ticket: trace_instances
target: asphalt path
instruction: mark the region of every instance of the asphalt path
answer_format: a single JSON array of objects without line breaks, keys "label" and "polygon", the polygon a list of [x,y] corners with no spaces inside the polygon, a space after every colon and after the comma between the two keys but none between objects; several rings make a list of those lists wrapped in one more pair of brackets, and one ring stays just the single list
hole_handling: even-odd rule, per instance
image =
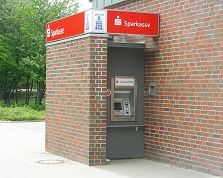
[{"label": "asphalt path", "polygon": [[90,167],[49,153],[45,151],[45,122],[0,122],[0,178],[89,178],[128,178],[200,178],[219,178],[219,177],[198,172],[192,170],[184,169],[165,164],[155,162],[145,159],[136,159],[114,160],[108,161],[107,165]]}]

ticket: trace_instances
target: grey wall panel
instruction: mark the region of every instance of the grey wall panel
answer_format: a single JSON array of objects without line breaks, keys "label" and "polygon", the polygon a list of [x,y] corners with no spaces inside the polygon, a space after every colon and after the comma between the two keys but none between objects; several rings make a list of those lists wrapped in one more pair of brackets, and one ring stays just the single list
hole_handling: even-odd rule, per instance
[{"label": "grey wall panel", "polygon": [[111,89],[111,78],[115,76],[134,76],[137,78],[138,110],[137,108],[138,114],[136,122],[111,122],[111,114],[110,107],[111,109],[110,98],[112,97],[107,97],[107,126],[114,126],[107,128],[106,154],[107,158],[113,159],[124,158],[138,158],[143,157],[143,136],[144,128],[140,127],[138,131],[136,131],[136,127],[122,127],[118,128],[117,126],[124,125],[143,125],[144,121],[144,48],[127,48],[118,46],[120,47],[108,47],[108,65],[107,63],[108,71],[107,79],[108,83],[108,88]]},{"label": "grey wall panel", "polygon": [[141,127],[137,132],[134,126],[129,128],[107,128],[107,133],[108,131],[107,137],[107,141],[108,139],[109,143],[106,150],[107,158],[112,159],[132,158],[142,158],[143,156],[143,142],[142,138],[143,132],[143,128]]}]

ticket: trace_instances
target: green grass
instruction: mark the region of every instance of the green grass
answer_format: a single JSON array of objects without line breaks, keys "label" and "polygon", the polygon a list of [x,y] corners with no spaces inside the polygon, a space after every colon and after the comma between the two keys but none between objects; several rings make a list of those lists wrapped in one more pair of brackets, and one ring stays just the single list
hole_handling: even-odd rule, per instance
[{"label": "green grass", "polygon": [[43,101],[43,105],[34,105],[34,103],[32,100],[30,105],[24,105],[24,102],[21,100],[19,100],[18,104],[14,104],[13,100],[11,103],[13,103],[10,105],[6,105],[1,102],[0,103],[0,120],[9,121],[25,121],[40,120],[44,120],[45,118],[45,100]]}]

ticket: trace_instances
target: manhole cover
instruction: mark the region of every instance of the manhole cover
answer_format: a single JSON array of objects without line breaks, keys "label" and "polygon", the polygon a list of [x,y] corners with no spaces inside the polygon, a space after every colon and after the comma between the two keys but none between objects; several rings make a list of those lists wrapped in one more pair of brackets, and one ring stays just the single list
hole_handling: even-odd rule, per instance
[{"label": "manhole cover", "polygon": [[37,161],[36,163],[43,164],[61,164],[65,162],[62,160],[39,160],[41,161]]}]

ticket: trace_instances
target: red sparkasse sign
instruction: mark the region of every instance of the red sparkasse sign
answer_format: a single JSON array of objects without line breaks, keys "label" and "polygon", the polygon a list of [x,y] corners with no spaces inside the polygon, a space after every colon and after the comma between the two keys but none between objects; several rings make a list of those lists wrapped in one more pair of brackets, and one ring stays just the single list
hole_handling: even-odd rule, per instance
[{"label": "red sparkasse sign", "polygon": [[137,12],[118,11],[114,10],[108,10],[107,31],[108,33],[119,34],[132,34],[139,35],[158,36],[159,34],[159,14],[153,14]]},{"label": "red sparkasse sign", "polygon": [[137,12],[122,11],[112,10],[103,10],[91,9],[84,12],[79,13],[65,18],[50,22],[46,24],[46,42],[50,42],[86,33],[95,33],[122,34],[142,35],[153,36],[159,36],[159,14],[153,14]]},{"label": "red sparkasse sign", "polygon": [[85,13],[83,12],[80,13],[54,21],[46,24],[46,42],[49,42],[74,36],[85,33],[84,32],[84,17]]}]

